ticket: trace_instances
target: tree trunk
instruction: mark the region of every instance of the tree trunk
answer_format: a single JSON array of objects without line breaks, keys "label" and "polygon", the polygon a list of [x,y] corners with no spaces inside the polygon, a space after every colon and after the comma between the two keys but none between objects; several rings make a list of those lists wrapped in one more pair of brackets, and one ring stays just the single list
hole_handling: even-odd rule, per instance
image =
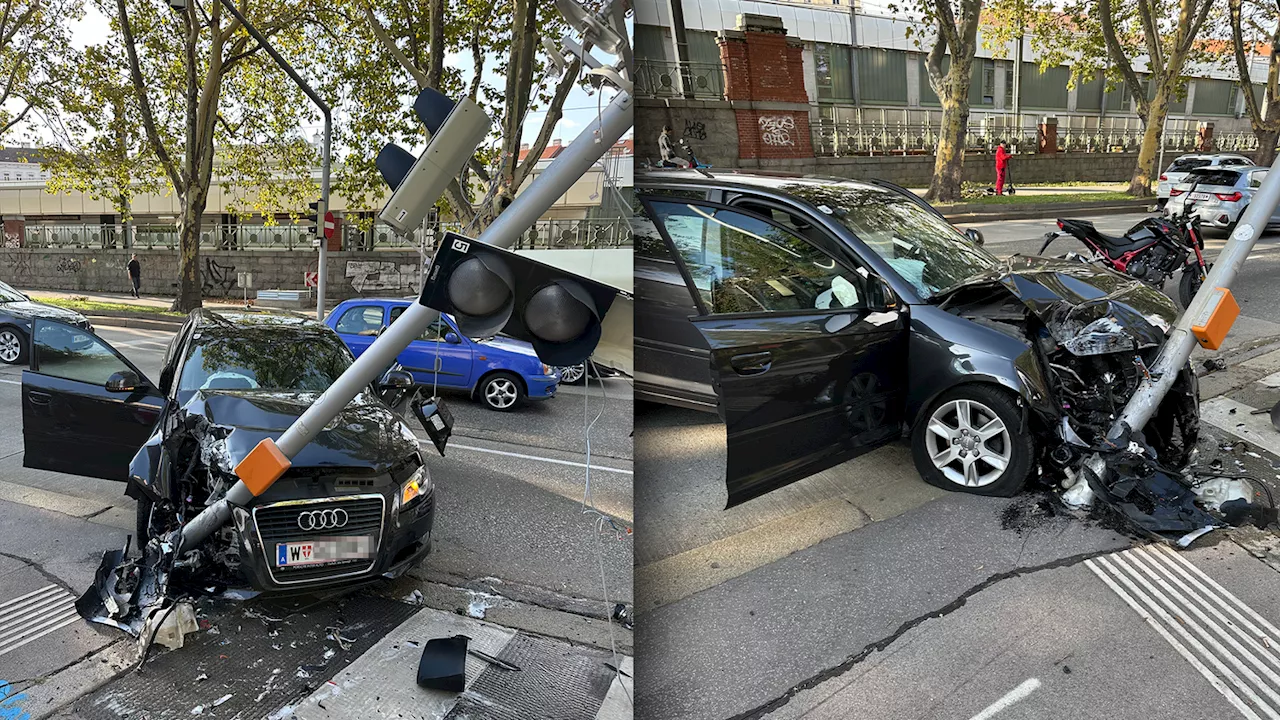
[{"label": "tree trunk", "polygon": [[200,267],[199,263],[200,227],[202,221],[204,202],[193,197],[189,191],[183,199],[183,204],[179,220],[179,255],[178,290],[171,311],[186,313],[202,306],[202,291]]},{"label": "tree trunk", "polygon": [[[932,202],[955,202],[960,200],[962,196],[961,191],[967,122],[969,114],[968,91],[967,85],[962,92],[956,87],[958,99],[940,98],[943,107],[941,129],[936,155],[935,168],[926,199]],[[955,73],[955,65],[950,71]]]},{"label": "tree trunk", "polygon": [[1166,119],[1168,102],[1168,91],[1159,88],[1154,99],[1150,101],[1145,130],[1136,165],[1127,192],[1136,197],[1149,197],[1153,195],[1151,188],[1151,179],[1156,173],[1155,165],[1162,140],[1163,125]]},{"label": "tree trunk", "polygon": [[1254,133],[1259,145],[1253,157],[1255,163],[1260,166],[1269,167],[1275,162],[1277,145],[1280,140],[1280,125],[1269,126],[1255,126]]}]

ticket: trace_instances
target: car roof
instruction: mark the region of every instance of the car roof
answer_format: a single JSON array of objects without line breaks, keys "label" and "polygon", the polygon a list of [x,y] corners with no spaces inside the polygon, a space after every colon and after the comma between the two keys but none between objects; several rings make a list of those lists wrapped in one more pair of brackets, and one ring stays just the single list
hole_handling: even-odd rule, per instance
[{"label": "car roof", "polygon": [[715,186],[732,186],[740,188],[758,188],[778,191],[787,186],[804,185],[816,187],[827,187],[835,185],[867,190],[881,190],[892,189],[876,182],[811,174],[792,173],[781,171],[764,171],[716,170],[707,176],[695,170],[681,169],[646,169],[636,171],[635,178],[637,185],[642,184],[676,183]]}]

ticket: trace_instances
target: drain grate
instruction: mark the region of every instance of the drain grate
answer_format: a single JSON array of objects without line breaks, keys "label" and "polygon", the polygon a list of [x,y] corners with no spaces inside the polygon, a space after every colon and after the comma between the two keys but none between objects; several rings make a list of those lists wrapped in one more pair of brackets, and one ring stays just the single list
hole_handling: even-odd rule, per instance
[{"label": "drain grate", "polygon": [[604,664],[613,658],[610,652],[569,645],[535,636],[519,634],[503,648],[498,657],[522,668],[518,673],[490,667],[485,669],[470,686],[447,716],[445,720],[527,720],[532,717],[550,720],[582,720],[596,717],[615,674]]}]

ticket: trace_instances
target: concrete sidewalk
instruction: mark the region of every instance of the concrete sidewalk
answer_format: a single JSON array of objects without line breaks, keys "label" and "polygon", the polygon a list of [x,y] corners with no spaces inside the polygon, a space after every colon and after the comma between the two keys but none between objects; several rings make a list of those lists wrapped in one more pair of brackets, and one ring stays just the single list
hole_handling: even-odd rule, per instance
[{"label": "concrete sidewalk", "polygon": [[[1090,184],[1086,185],[1062,185],[1052,186],[1046,185],[1026,186],[1013,183],[1018,195],[1050,195],[1122,192],[1126,190],[1128,186],[1127,182]],[[923,197],[927,192],[929,188],[909,188],[912,192]],[[994,174],[990,184],[994,187]]]}]

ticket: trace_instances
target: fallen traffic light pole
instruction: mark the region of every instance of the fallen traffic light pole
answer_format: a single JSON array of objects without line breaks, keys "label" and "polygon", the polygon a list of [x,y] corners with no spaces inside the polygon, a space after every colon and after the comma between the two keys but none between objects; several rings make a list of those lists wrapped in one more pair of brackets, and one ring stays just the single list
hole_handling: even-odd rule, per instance
[{"label": "fallen traffic light pole", "polygon": [[[1115,500],[1114,488],[1124,481],[1129,488],[1158,474],[1166,477],[1179,470],[1161,468],[1149,451],[1141,440],[1141,431],[1157,410],[1198,344],[1208,349],[1219,348],[1239,313],[1239,307],[1229,288],[1280,202],[1280,172],[1268,172],[1194,298],[1175,324],[1155,361],[1146,369],[1137,389],[1114,421],[1106,437],[1111,444],[1106,453],[1095,452],[1084,460],[1073,483],[1061,496],[1068,505],[1091,508],[1098,494],[1104,494],[1110,502]],[[1196,512],[1189,501],[1179,508],[1185,519],[1199,518],[1198,526],[1185,532],[1176,543],[1184,547],[1197,537],[1221,525],[1216,519]],[[1127,469],[1112,468],[1109,459],[1126,455],[1130,464],[1135,457],[1160,470],[1147,475],[1125,476]],[[1187,482],[1164,482],[1165,491],[1188,487]],[[1192,494],[1199,495],[1199,486],[1193,483],[1182,497],[1190,501]],[[1237,495],[1253,495],[1237,488]],[[1272,169],[1280,167],[1279,159]]]}]

